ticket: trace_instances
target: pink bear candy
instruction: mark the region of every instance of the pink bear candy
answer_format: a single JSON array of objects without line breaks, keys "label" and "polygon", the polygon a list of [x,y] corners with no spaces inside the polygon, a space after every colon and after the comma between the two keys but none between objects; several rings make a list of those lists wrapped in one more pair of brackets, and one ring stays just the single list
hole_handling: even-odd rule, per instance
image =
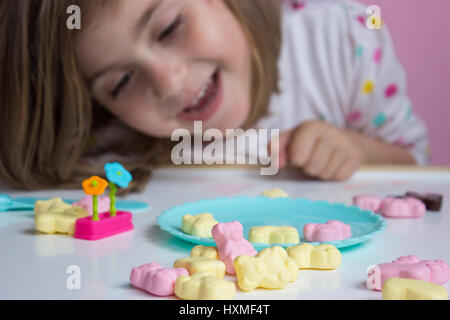
[{"label": "pink bear candy", "polygon": [[413,255],[399,257],[391,263],[383,263],[373,267],[368,270],[367,287],[377,291],[381,291],[384,284],[389,278],[395,277],[419,280],[436,283],[437,284],[444,284],[450,279],[450,272],[447,263],[442,260],[421,260]]},{"label": "pink bear candy", "polygon": [[364,210],[368,210],[370,211],[377,212],[380,208],[382,200],[380,197],[373,195],[358,195],[353,197],[353,203],[354,205],[359,207]]},{"label": "pink bear candy", "polygon": [[226,223],[219,223],[214,226],[212,230],[212,234],[218,249],[220,260],[225,263],[227,273],[232,275],[236,274],[233,263],[235,258],[241,255],[255,256],[257,252],[248,240],[246,240],[243,235],[243,227],[241,223],[237,221]]},{"label": "pink bear candy", "polygon": [[421,201],[417,199],[409,197],[403,198],[386,197],[382,202],[379,211],[379,213],[388,218],[417,218],[422,216],[425,214],[426,210],[425,204]]},{"label": "pink bear candy", "polygon": [[187,270],[183,268],[164,268],[154,262],[137,267],[133,268],[130,276],[130,280],[133,286],[146,291],[154,295],[161,296],[169,296],[174,294],[174,290],[176,279],[180,276],[190,276]]},{"label": "pink bear candy", "polygon": [[325,224],[309,223],[304,226],[303,231],[304,238],[308,241],[313,242],[319,242],[332,241],[343,240],[351,237],[351,228],[349,225],[345,224],[340,221],[336,220],[330,220]]},{"label": "pink bear candy", "polygon": [[[86,196],[76,202],[72,203],[73,206],[80,207],[84,208],[91,216],[93,213],[93,205],[92,196],[90,195],[86,195]],[[98,212],[101,213],[108,212],[110,209],[110,201],[109,197],[103,196],[105,197],[99,197],[98,200]]]}]

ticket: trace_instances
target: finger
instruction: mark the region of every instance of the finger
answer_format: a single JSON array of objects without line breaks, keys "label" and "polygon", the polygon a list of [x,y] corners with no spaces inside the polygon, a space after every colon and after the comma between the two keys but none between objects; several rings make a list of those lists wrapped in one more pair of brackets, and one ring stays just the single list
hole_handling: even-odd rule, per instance
[{"label": "finger", "polygon": [[345,162],[348,158],[348,157],[345,152],[343,152],[340,150],[336,149],[331,156],[327,165],[320,176],[321,179],[326,180],[330,180],[334,178],[337,174],[339,170],[345,163]]},{"label": "finger", "polygon": [[313,150],[310,158],[307,163],[304,167],[304,171],[308,174],[314,176],[320,176],[322,172],[326,169],[326,166],[334,151],[332,145],[322,138],[317,141],[317,142]]},{"label": "finger", "polygon": [[311,157],[314,148],[320,136],[319,132],[312,130],[304,130],[303,131],[301,127],[293,136],[289,145],[288,154],[289,160],[294,166],[303,167],[307,164]]},{"label": "finger", "polygon": [[360,165],[360,163],[359,159],[355,158],[349,158],[344,164],[338,171],[335,175],[335,180],[340,181],[345,181],[350,179],[353,174],[357,171]]},{"label": "finger", "polygon": [[282,168],[286,166],[287,162],[287,151],[289,142],[293,132],[291,131],[284,132],[279,135],[277,139],[271,140],[268,145],[268,152],[270,152],[271,156],[274,157],[278,157],[278,160],[279,168]]}]

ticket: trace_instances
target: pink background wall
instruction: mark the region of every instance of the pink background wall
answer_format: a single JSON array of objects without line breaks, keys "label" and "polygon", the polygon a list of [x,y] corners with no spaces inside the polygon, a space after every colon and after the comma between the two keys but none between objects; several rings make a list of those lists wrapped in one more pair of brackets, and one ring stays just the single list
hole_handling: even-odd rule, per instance
[{"label": "pink background wall", "polygon": [[432,165],[450,165],[450,38],[450,0],[358,0],[362,3],[380,5],[382,18],[390,30],[399,58],[405,68],[408,75],[409,95],[413,103],[414,110],[426,122],[429,131],[432,155]]}]

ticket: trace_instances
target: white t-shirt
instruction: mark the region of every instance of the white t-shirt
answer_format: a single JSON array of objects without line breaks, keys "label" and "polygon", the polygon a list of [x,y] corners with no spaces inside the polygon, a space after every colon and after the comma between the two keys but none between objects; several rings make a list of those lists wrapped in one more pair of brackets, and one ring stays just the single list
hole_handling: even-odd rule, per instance
[{"label": "white t-shirt", "polygon": [[280,94],[272,96],[269,108],[270,115],[260,120],[255,127],[259,128],[278,129],[282,132],[296,127],[305,121],[322,119],[339,127],[351,129],[364,134],[406,147],[410,150],[419,165],[427,165],[429,158],[427,131],[425,125],[412,111],[412,105],[406,93],[406,75],[396,56],[391,38],[386,25],[379,29],[369,29],[366,24],[366,6],[351,0],[319,0],[303,1],[294,8],[295,0],[285,0],[282,7],[282,49],[279,61],[280,81]]}]

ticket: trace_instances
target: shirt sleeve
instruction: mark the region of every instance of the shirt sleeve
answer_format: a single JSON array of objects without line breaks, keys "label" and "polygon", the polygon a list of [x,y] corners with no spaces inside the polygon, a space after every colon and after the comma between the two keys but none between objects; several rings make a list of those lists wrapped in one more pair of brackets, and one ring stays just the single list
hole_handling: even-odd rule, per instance
[{"label": "shirt sleeve", "polygon": [[372,29],[367,26],[366,6],[350,0],[342,0],[343,9],[347,12],[349,27],[349,47],[353,56],[350,66],[351,82],[355,85],[349,90],[348,107],[344,108],[346,127],[373,137],[407,148],[414,157],[418,165],[426,165],[429,161],[429,151],[427,130],[423,122],[413,111],[412,103],[408,97],[405,72],[395,53],[394,46],[386,24],[381,19],[381,29]]}]

